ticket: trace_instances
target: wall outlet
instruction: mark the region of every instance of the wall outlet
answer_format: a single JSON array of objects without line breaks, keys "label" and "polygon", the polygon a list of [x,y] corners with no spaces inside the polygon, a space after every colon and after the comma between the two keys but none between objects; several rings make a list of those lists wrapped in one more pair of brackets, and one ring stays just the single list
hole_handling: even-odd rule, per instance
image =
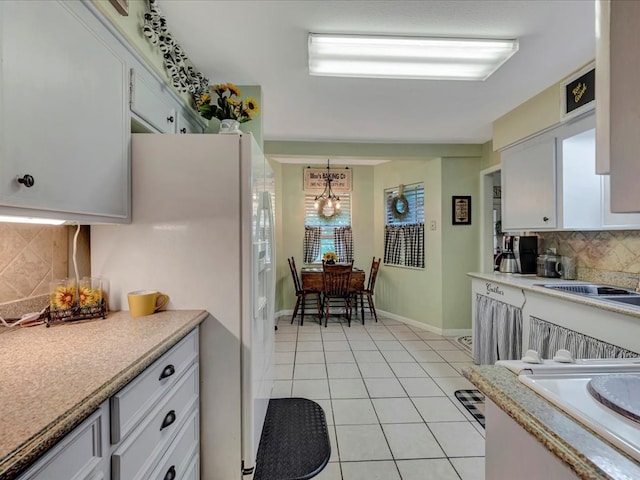
[{"label": "wall outlet", "polygon": [[433,221],[430,221],[430,230],[435,231],[437,230],[437,224],[435,220],[431,220]]}]

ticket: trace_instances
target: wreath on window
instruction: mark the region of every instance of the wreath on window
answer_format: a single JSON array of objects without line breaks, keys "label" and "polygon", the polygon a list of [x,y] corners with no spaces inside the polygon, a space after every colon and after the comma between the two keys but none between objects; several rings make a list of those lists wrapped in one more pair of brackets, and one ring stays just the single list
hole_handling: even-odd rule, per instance
[{"label": "wreath on window", "polygon": [[409,203],[404,194],[404,186],[400,184],[398,194],[391,200],[391,212],[395,220],[402,220],[408,216],[409,212]]},{"label": "wreath on window", "polygon": [[324,214],[324,208],[329,199],[325,198],[318,201],[318,205],[317,212],[318,217],[323,220],[330,220],[340,215],[341,211],[333,206],[333,212],[329,215]]}]

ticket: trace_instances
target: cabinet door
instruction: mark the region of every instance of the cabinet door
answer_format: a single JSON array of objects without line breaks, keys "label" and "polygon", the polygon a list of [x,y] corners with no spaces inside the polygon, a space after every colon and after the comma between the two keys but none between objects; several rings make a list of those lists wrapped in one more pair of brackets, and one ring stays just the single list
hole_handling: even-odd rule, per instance
[{"label": "cabinet door", "polygon": [[109,451],[108,440],[108,406],[104,403],[99,408],[77,427],[63,438],[60,442],[20,476],[18,480],[85,479],[95,479],[104,478],[108,472],[108,455]]},{"label": "cabinet door", "polygon": [[640,31],[637,27],[640,20],[640,2],[632,1],[611,1],[610,5],[609,58],[609,91],[610,109],[609,113],[611,196],[611,208],[613,212],[621,213],[630,212],[640,212],[640,190],[637,185],[640,174],[640,151],[638,137],[640,126],[640,98],[638,94],[638,79],[640,75],[640,63],[631,59],[629,53],[635,51],[640,40]]},{"label": "cabinet door", "polygon": [[182,134],[199,134],[203,132],[202,127],[194,121],[190,120],[184,113],[179,112],[177,118],[177,133]]},{"label": "cabinet door", "polygon": [[611,199],[610,176],[602,176],[603,188],[602,193],[603,215],[603,226],[608,229],[640,229],[640,214],[636,213],[613,213],[611,209]]},{"label": "cabinet door", "polygon": [[[0,1],[1,62],[0,133],[0,168],[3,173],[0,183],[0,205],[35,210],[108,217],[121,222],[129,216],[129,158],[127,145],[128,133],[126,98],[128,73],[125,63],[106,39],[108,33],[93,14],[80,2],[60,2],[48,1]],[[29,188],[16,180],[26,175],[33,177],[35,183]]]},{"label": "cabinet door", "polygon": [[556,205],[556,144],[555,137],[551,134],[544,134],[502,151],[502,162],[501,175],[502,191],[502,231],[545,230],[556,228],[557,224]]},{"label": "cabinet door", "polygon": [[176,133],[177,115],[175,106],[166,92],[167,86],[144,74],[142,68],[138,69],[132,69],[131,76],[131,111],[136,114],[143,120],[151,125],[161,133]]}]

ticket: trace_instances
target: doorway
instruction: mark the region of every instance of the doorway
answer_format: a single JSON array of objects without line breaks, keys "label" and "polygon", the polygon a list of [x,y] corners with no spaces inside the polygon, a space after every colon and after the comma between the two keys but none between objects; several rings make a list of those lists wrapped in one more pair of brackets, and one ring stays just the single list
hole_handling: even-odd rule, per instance
[{"label": "doorway", "polygon": [[480,272],[489,273],[494,271],[494,258],[502,250],[501,207],[501,169],[500,164],[480,171],[481,213],[480,252]]}]

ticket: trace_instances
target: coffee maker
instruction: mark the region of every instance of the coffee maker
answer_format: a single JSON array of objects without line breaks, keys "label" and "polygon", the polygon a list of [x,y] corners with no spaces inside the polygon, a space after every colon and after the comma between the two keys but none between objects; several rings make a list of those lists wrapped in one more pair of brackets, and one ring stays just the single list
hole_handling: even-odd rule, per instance
[{"label": "coffee maker", "polygon": [[526,236],[518,235],[513,237],[512,243],[513,247],[513,251],[516,261],[518,272],[522,274],[536,274],[537,270],[538,240],[538,236]]}]

